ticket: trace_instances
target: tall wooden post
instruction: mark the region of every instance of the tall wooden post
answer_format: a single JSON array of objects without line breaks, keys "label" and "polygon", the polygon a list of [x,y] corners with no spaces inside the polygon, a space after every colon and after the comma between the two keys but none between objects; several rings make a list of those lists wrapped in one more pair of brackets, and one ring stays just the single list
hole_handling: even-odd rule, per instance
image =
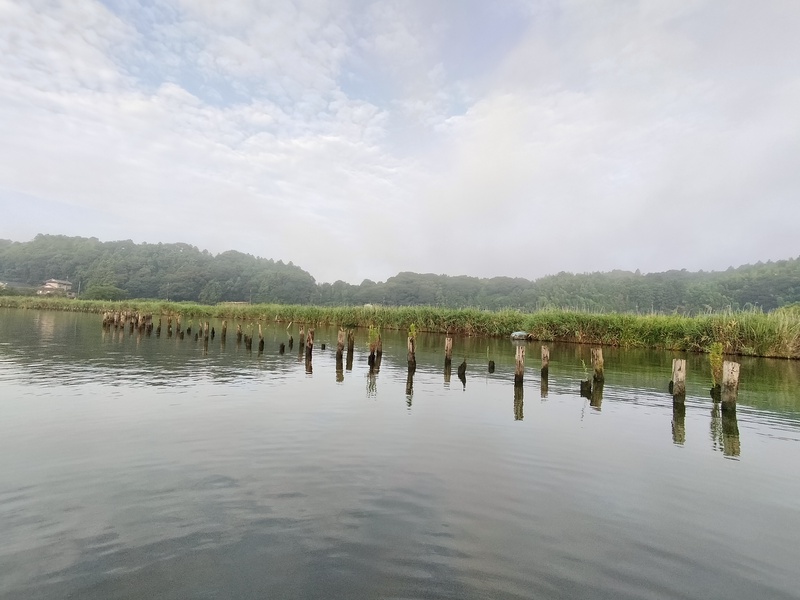
[{"label": "tall wooden post", "polygon": [[222,324],[221,335],[221,343],[225,343],[227,332],[227,321],[223,320]]},{"label": "tall wooden post", "polygon": [[345,343],[345,334],[344,329],[340,328],[337,335],[337,343],[336,360],[340,361],[343,359]]},{"label": "tall wooden post", "polygon": [[591,352],[592,362],[594,372],[593,377],[593,381],[600,382],[604,381],[604,364],[602,348],[592,348]]},{"label": "tall wooden post", "polygon": [[408,368],[410,369],[416,369],[415,346],[415,338],[410,336],[407,339],[407,354]]},{"label": "tall wooden post", "polygon": [[352,330],[348,330],[346,335],[347,341],[346,366],[346,370],[351,371],[353,365],[354,343],[355,345],[354,337],[354,333]]},{"label": "tall wooden post", "polygon": [[542,345],[541,350],[541,364],[542,362],[541,370],[541,376],[544,380],[548,377],[549,371],[549,362],[550,358],[549,349],[547,345]]},{"label": "tall wooden post", "polygon": [[262,326],[259,322],[258,329],[259,340],[258,351],[259,353],[263,353],[264,348],[265,344],[263,335]]},{"label": "tall wooden post", "polygon": [[303,327],[301,325],[299,332],[299,342],[300,352],[302,353],[305,343],[305,332]]},{"label": "tall wooden post", "polygon": [[445,340],[445,364],[451,363],[452,359],[452,352],[453,340],[451,336],[447,336]]},{"label": "tall wooden post", "polygon": [[309,328],[306,338],[305,344],[306,348],[306,360],[311,361],[314,342],[314,328]]},{"label": "tall wooden post", "polygon": [[521,345],[516,346],[515,367],[515,374],[514,385],[518,387],[523,385],[524,373],[525,347]]},{"label": "tall wooden post", "polygon": [[740,365],[738,363],[730,361],[723,361],[723,368],[721,390],[721,398],[723,405],[723,409],[727,406],[736,404],[738,393]]},{"label": "tall wooden post", "polygon": [[686,374],[686,359],[673,359],[672,366],[672,371],[671,392],[675,401],[684,402],[686,390],[685,384]]}]

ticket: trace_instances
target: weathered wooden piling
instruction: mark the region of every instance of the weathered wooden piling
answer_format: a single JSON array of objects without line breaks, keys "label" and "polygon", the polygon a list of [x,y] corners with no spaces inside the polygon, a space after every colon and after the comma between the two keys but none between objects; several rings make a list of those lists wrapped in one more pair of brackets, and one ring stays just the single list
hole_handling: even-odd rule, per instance
[{"label": "weathered wooden piling", "polygon": [[162,328],[162,320],[160,317],[158,320],[158,324],[156,330],[156,336],[159,337],[160,337]]},{"label": "weathered wooden piling", "polygon": [[340,328],[337,335],[337,346],[336,357],[337,361],[342,360],[344,354],[345,342],[345,331],[341,328]]},{"label": "weathered wooden piling", "polygon": [[285,352],[285,345],[284,343],[280,343],[279,348],[279,354],[283,355]]},{"label": "weathered wooden piling", "polygon": [[172,328],[172,317],[170,316],[168,317],[167,330],[167,337],[171,339],[173,331]]},{"label": "weathered wooden piling", "polygon": [[488,371],[490,374],[495,372],[495,361],[493,360],[489,360],[488,363]]},{"label": "weathered wooden piling", "polygon": [[415,353],[416,341],[414,336],[408,336],[407,341],[407,360],[409,369],[416,368],[416,362]]},{"label": "weathered wooden piling", "polygon": [[258,325],[258,334],[259,338],[258,351],[259,353],[263,353],[264,347],[264,339],[263,335],[262,326],[260,322]]},{"label": "weathered wooden piling", "polygon": [[288,342],[288,348],[290,351],[293,347],[293,343],[294,341],[292,336],[290,336]]},{"label": "weathered wooden piling", "polygon": [[541,350],[541,378],[547,378],[549,374],[549,362],[550,358],[549,347],[545,345],[542,345]]},{"label": "weathered wooden piling", "polygon": [[241,324],[237,324],[236,343],[239,344],[241,343],[243,335]]},{"label": "weathered wooden piling", "polygon": [[604,381],[604,364],[602,348],[592,348],[591,354],[593,369],[593,380],[601,382]]},{"label": "weathered wooden piling", "polygon": [[515,372],[514,385],[518,387],[523,385],[524,373],[525,346],[520,345],[516,346],[515,367]]},{"label": "weathered wooden piling", "polygon": [[723,404],[723,408],[727,405],[735,405],[738,395],[740,364],[732,361],[724,361],[723,365],[722,380],[720,394],[721,400]]},{"label": "weathered wooden piling", "polygon": [[223,319],[222,323],[221,332],[221,342],[225,343],[224,342],[226,338],[227,332],[227,321]]},{"label": "weathered wooden piling", "polygon": [[347,345],[346,364],[345,366],[346,370],[350,371],[352,370],[353,362],[354,346],[355,342],[354,337],[354,333],[352,330],[348,330],[346,335],[347,341]]},{"label": "weathered wooden piling", "polygon": [[304,348],[305,342],[305,331],[303,327],[301,326],[299,330],[299,349],[302,354]]},{"label": "weathered wooden piling", "polygon": [[314,342],[314,335],[315,333],[313,328],[309,328],[308,332],[306,336],[305,345],[306,349],[305,350],[307,360],[310,361],[312,357],[313,346]]},{"label": "weathered wooden piling", "polygon": [[453,341],[452,337],[448,336],[445,339],[445,350],[444,348],[445,356],[445,364],[451,363],[452,359],[452,351]]},{"label": "weathered wooden piling", "polygon": [[685,398],[686,388],[686,359],[673,359],[672,364],[672,379],[670,383],[670,391],[672,394],[675,401],[683,402]]}]

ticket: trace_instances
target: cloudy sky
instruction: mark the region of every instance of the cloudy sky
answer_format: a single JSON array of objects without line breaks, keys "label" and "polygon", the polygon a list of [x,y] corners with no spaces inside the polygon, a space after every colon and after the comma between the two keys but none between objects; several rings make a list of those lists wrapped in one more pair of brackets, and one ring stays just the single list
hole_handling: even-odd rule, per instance
[{"label": "cloudy sky", "polygon": [[386,2],[303,0],[0,0],[0,237],[26,242],[39,232],[147,242],[185,242],[216,253],[231,249],[299,264],[319,281],[381,279],[402,271],[534,278],[559,271],[709,269],[800,256],[800,2],[793,0],[539,0],[525,1],[429,0]]}]

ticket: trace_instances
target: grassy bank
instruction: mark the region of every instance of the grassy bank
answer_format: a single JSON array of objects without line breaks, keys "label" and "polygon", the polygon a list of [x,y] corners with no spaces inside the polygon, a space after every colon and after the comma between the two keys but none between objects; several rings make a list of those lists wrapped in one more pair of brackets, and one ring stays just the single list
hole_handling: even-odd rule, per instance
[{"label": "grassy bank", "polygon": [[167,315],[181,314],[183,318],[222,318],[230,320],[262,320],[348,327],[365,327],[373,325],[386,329],[406,330],[413,322],[419,331],[485,336],[507,336],[511,331],[526,330],[539,340],[707,352],[712,343],[721,342],[725,353],[769,357],[800,358],[800,310],[781,310],[768,313],[756,312],[728,312],[689,317],[677,315],[598,314],[557,310],[535,312],[464,310],[424,307],[327,307],[261,304],[230,304],[208,305],[135,300],[116,302],[72,300],[58,298],[0,297],[0,307],[74,311],[95,313],[126,310]]}]

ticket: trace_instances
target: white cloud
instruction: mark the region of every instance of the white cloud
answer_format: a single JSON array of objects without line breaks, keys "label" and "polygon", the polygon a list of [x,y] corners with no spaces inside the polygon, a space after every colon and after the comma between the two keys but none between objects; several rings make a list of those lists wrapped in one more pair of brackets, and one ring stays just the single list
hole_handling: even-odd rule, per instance
[{"label": "white cloud", "polygon": [[756,11],[746,2],[539,3],[492,11],[473,3],[230,2],[186,1],[143,8],[133,1],[109,8],[89,0],[67,3],[0,1],[0,208],[23,197],[47,206],[72,206],[82,224],[38,218],[0,224],[0,237],[28,239],[41,230],[103,237],[110,230],[139,241],[185,241],[216,252],[231,248],[296,262],[321,280],[382,279],[400,270],[534,277],[559,270],[710,268],[797,254],[790,226],[800,215],[796,201],[800,91],[799,8],[766,4]]}]

